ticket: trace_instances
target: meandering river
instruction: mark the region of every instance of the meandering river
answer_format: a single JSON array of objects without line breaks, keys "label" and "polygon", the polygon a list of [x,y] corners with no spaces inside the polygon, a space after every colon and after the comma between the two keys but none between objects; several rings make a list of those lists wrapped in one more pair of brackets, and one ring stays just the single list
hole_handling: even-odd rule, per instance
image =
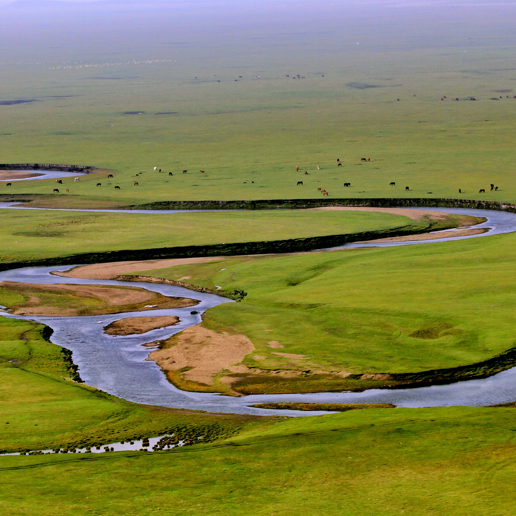
[{"label": "meandering river", "polygon": [[[200,293],[169,285],[138,283],[138,286],[168,296],[188,297],[201,301],[194,309],[198,314],[191,314],[192,308],[150,311],[87,317],[41,317],[4,314],[5,317],[34,320],[50,326],[54,331],[51,341],[73,351],[73,360],[79,367],[79,372],[85,383],[129,401],[145,404],[216,412],[278,415],[278,411],[258,409],[249,406],[256,403],[293,401],[298,402],[339,403],[391,403],[401,407],[421,407],[458,405],[477,406],[516,401],[516,367],[486,379],[461,382],[455,384],[407,389],[380,390],[376,389],[358,393],[349,392],[281,395],[256,395],[238,398],[207,393],[196,393],[181,391],[168,382],[160,369],[154,362],[146,360],[150,350],[142,344],[157,340],[165,339],[186,328],[201,322],[201,314],[211,307],[232,301],[215,295]],[[135,287],[134,283],[116,281],[79,279],[56,276],[50,272],[69,270],[70,266],[32,267],[0,272],[0,281],[53,284],[59,283],[117,285]],[[154,330],[143,335],[111,336],[104,334],[103,328],[113,321],[128,317],[151,316],[176,315],[181,322],[176,326]],[[485,234],[457,238],[482,238],[490,235],[507,233],[516,231],[516,214],[495,211],[441,208],[434,208],[438,211],[484,217],[488,220],[478,227],[491,228]],[[349,244],[341,248],[404,245],[429,245],[440,240],[418,242]],[[280,411],[280,415],[304,416],[316,414],[315,412]]]}]

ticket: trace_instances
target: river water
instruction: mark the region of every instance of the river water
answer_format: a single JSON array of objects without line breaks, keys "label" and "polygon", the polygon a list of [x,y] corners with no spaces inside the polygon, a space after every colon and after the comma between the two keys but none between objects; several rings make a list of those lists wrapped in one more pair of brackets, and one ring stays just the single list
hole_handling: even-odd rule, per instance
[{"label": "river water", "polygon": [[[199,300],[200,304],[192,308],[150,311],[87,317],[41,317],[4,314],[5,317],[34,320],[50,326],[54,331],[51,341],[73,351],[73,360],[79,367],[79,372],[85,383],[129,401],[145,404],[213,412],[302,416],[313,415],[320,412],[277,411],[252,408],[252,404],[270,402],[363,403],[391,403],[401,407],[424,407],[457,405],[478,406],[516,401],[516,367],[486,379],[473,380],[446,385],[408,389],[381,390],[375,389],[360,393],[349,392],[281,395],[256,395],[238,398],[208,393],[193,393],[179,390],[169,383],[160,369],[154,362],[146,360],[150,350],[142,345],[153,341],[165,339],[186,328],[201,322],[201,314],[211,307],[232,301],[215,295],[200,293],[173,286],[138,282],[137,286],[169,296],[186,297]],[[89,280],[55,276],[50,272],[70,270],[71,266],[54,266],[50,267],[31,267],[0,272],[0,281],[53,284],[59,283],[117,285],[134,287],[135,283],[103,280]],[[111,322],[125,317],[176,315],[181,320],[177,326],[153,330],[142,335],[112,336],[104,334],[103,328]],[[508,233],[516,231],[516,214],[495,211],[440,208],[434,210],[485,217],[489,220],[481,226],[491,229],[482,235],[461,238],[482,238],[489,235]],[[400,245],[428,245],[439,240],[418,242],[404,242]],[[367,244],[349,244],[341,248],[380,246],[371,243]],[[384,247],[401,244],[387,243],[379,245]],[[193,309],[200,313],[192,314]]]}]

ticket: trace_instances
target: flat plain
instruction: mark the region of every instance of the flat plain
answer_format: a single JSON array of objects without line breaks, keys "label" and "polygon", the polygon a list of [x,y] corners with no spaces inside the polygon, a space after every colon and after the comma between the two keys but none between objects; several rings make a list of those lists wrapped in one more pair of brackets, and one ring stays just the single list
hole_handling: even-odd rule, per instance
[{"label": "flat plain", "polygon": [[[5,164],[42,163],[92,165],[97,172],[56,186],[55,180],[0,182],[1,200],[28,199],[32,206],[67,208],[115,208],[164,201],[322,198],[321,187],[330,198],[448,198],[516,202],[514,177],[516,88],[514,4],[469,4],[340,6],[301,4],[293,11],[281,3],[244,8],[225,2],[220,9],[128,12],[107,16],[95,12],[23,16],[4,11],[0,17],[0,161]],[[47,331],[31,322],[2,319],[0,326],[0,450],[10,452],[101,445],[173,432],[196,444],[168,451],[6,456],[0,458],[0,508],[14,514],[244,514],[417,514],[514,514],[514,410],[513,406],[353,410],[341,414],[296,418],[267,418],[187,412],[135,405],[79,383],[72,356],[49,341]],[[363,373],[362,387],[374,386],[375,374],[424,372],[430,369],[468,366],[514,348],[514,235],[505,235],[438,244],[273,257],[243,257],[136,272],[204,287],[246,290],[245,300],[210,309],[202,323],[205,330],[247,336],[257,349],[243,359],[247,369],[307,371]],[[356,212],[270,211],[170,214],[115,214],[1,210],[2,262],[65,256],[82,252],[308,237],[395,227],[415,223],[401,216]],[[265,380],[241,380],[240,391],[341,389],[324,376],[304,385]],[[25,294],[2,289],[1,304],[26,302]],[[64,306],[69,300],[47,295],[48,305]]]}]

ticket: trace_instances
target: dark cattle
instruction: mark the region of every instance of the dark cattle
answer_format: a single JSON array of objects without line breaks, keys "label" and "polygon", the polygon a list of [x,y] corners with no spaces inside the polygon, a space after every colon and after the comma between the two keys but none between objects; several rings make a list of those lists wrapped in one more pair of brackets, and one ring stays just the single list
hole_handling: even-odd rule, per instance
[{"label": "dark cattle", "polygon": [[495,189],[495,191],[498,191],[498,186],[496,186]]},{"label": "dark cattle", "polygon": [[108,178],[112,178],[115,177],[111,174],[110,174],[106,177]]},{"label": "dark cattle", "polygon": [[361,161],[367,161],[367,159],[365,158],[361,158]]},{"label": "dark cattle", "polygon": [[140,184],[138,182],[134,182],[134,186],[138,186]]},{"label": "dark cattle", "polygon": [[298,181],[297,184],[298,185],[303,185],[303,182],[302,181]]},{"label": "dark cattle", "polygon": [[397,97],[397,101],[400,101],[399,97],[398,99]]},{"label": "dark cattle", "polygon": [[59,193],[59,191],[56,187],[56,189],[53,189],[53,193]]},{"label": "dark cattle", "polygon": [[96,185],[97,187],[102,185],[100,184],[102,183],[97,183]]},{"label": "dark cattle", "polygon": [[56,179],[56,181],[58,184],[62,184],[62,180],[60,179]]},{"label": "dark cattle", "polygon": [[396,183],[395,182],[391,182],[390,184],[391,186],[395,186]]},{"label": "dark cattle", "polygon": [[159,170],[159,173],[163,172],[162,171],[161,167]]},{"label": "dark cattle", "polygon": [[6,183],[7,188],[8,187],[12,186],[12,183],[8,182],[9,183]]},{"label": "dark cattle", "polygon": [[344,183],[344,187],[350,187],[351,185],[351,183],[347,182],[348,183]]},{"label": "dark cattle", "polygon": [[183,174],[186,174],[187,172],[187,170],[183,170]]},{"label": "dark cattle", "polygon": [[120,191],[120,186],[115,186],[114,189],[119,189]]},{"label": "dark cattle", "polygon": [[458,193],[462,193],[461,189],[457,190],[460,192]]},{"label": "dark cattle", "polygon": [[173,176],[173,173],[171,172],[168,173],[169,176]]},{"label": "dark cattle", "polygon": [[406,186],[405,189],[407,191],[411,190],[410,189],[409,186]]},{"label": "dark cattle", "polygon": [[494,188],[494,184],[490,184],[490,190],[491,192]]},{"label": "dark cattle", "polygon": [[318,191],[321,191],[321,188],[319,186]]},{"label": "dark cattle", "polygon": [[337,158],[336,161],[339,162],[340,162],[340,159]]},{"label": "dark cattle", "polygon": [[485,189],[481,189],[480,188],[479,193],[485,193]]},{"label": "dark cattle", "polygon": [[339,161],[338,166],[342,166],[342,162],[341,164]]}]

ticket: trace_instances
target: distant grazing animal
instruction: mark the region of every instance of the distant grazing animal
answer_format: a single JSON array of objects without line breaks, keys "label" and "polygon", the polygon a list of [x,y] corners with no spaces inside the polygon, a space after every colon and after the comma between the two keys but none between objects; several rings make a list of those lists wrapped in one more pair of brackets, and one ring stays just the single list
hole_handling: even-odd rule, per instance
[{"label": "distant grazing animal", "polygon": [[168,173],[169,176],[173,176],[173,173],[171,172]]},{"label": "distant grazing animal", "polygon": [[140,184],[138,182],[134,182],[134,186],[138,186]]},{"label": "distant grazing animal", "polygon": [[186,174],[187,172],[187,170],[183,170],[183,174]]},{"label": "distant grazing animal", "polygon": [[361,158],[361,161],[367,161],[367,159],[365,158]]},{"label": "distant grazing animal", "polygon": [[162,172],[161,168],[157,171],[160,173]]},{"label": "distant grazing animal", "polygon": [[325,191],[321,193],[324,195],[322,196],[327,196],[330,194],[326,191]]},{"label": "distant grazing animal", "polygon": [[303,181],[299,181],[298,180],[297,185],[303,185]]},{"label": "distant grazing animal", "polygon": [[498,186],[496,186],[495,189],[495,191],[498,191]]},{"label": "distant grazing animal", "polygon": [[410,189],[409,186],[406,186],[405,189],[407,191],[411,190]]},{"label": "distant grazing animal", "polygon": [[56,182],[60,184],[62,184],[62,180],[60,179],[56,179]]},{"label": "distant grazing animal", "polygon": [[6,184],[7,187],[11,187],[12,185],[13,184],[9,182],[7,183]]},{"label": "distant grazing animal", "polygon": [[108,178],[112,178],[115,177],[111,174],[110,174],[106,177]]},{"label": "distant grazing animal", "polygon": [[347,182],[348,183],[344,183],[344,187],[350,187],[351,185],[351,183]]},{"label": "distant grazing animal", "polygon": [[69,189],[67,187],[66,192],[69,192]]},{"label": "distant grazing animal", "polygon": [[462,193],[461,189],[457,190],[460,192],[458,193]]},{"label": "distant grazing animal", "polygon": [[485,193],[485,189],[481,189],[480,188],[479,193]]},{"label": "distant grazing animal", "polygon": [[157,169],[157,167],[154,167],[154,171],[158,170]]},{"label": "distant grazing animal", "polygon": [[205,171],[204,170],[200,170],[200,173],[205,173]]},{"label": "distant grazing animal", "polygon": [[323,190],[319,187],[318,190],[319,191]]},{"label": "distant grazing animal", "polygon": [[336,161],[339,162],[340,162],[340,159],[337,158]]},{"label": "distant grazing animal", "polygon": [[391,186],[395,186],[396,183],[395,182],[391,182],[390,185]]},{"label": "distant grazing animal", "polygon": [[367,161],[370,162],[370,158],[368,156]]},{"label": "distant grazing animal", "polygon": [[75,177],[74,180],[74,182],[79,182],[80,180],[80,178],[79,177]]},{"label": "distant grazing animal", "polygon": [[490,190],[491,192],[494,188],[494,184],[490,184]]},{"label": "distant grazing animal", "polygon": [[399,97],[398,99],[397,97],[397,101],[400,101]]},{"label": "distant grazing animal", "polygon": [[97,187],[102,186],[101,183],[97,183],[96,185]]},{"label": "distant grazing animal", "polygon": [[320,170],[320,166],[318,165],[317,164],[317,169]]},{"label": "distant grazing animal", "polygon": [[296,166],[296,172],[299,171],[299,166]]},{"label": "distant grazing animal", "polygon": [[306,171],[305,170],[304,175],[308,175],[310,174]]},{"label": "distant grazing animal", "polygon": [[53,188],[53,193],[59,193],[59,191],[56,187],[54,190]]},{"label": "distant grazing animal", "polygon": [[339,161],[338,166],[342,166],[342,163],[340,162]]},{"label": "distant grazing animal", "polygon": [[120,191],[120,186],[115,186],[114,189],[119,189]]}]

